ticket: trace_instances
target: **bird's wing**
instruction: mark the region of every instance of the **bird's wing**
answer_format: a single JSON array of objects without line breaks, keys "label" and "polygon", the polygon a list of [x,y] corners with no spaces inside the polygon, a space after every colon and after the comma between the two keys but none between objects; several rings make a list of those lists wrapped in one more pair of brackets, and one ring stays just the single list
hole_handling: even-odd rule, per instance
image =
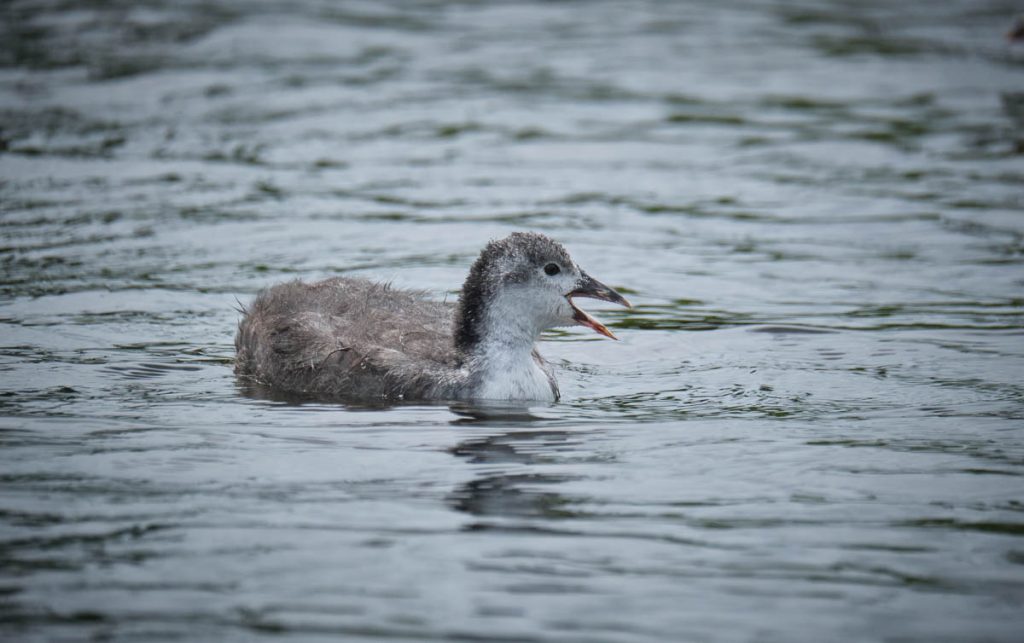
[{"label": "bird's wing", "polygon": [[339,278],[311,284],[293,283],[271,289],[258,297],[240,327],[236,343],[238,350],[236,369],[242,376],[282,389],[322,396],[392,397],[422,395],[421,389],[434,384],[458,367],[458,356],[454,349],[451,332],[451,305],[427,301],[422,293],[390,289],[387,285]]}]

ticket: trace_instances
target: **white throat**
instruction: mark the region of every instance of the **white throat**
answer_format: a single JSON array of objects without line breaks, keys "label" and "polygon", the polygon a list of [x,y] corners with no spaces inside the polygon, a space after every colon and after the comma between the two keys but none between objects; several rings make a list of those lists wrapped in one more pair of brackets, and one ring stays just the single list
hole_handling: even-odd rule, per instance
[{"label": "white throat", "polygon": [[555,401],[555,395],[547,375],[533,355],[534,345],[543,329],[528,316],[520,315],[521,308],[508,301],[495,301],[488,308],[480,341],[474,350],[470,365],[475,383],[473,396],[482,399]]},{"label": "white throat", "polygon": [[492,350],[485,350],[475,356],[473,372],[476,383],[473,394],[475,398],[495,400],[525,400],[554,401],[555,397],[547,374],[543,371],[530,350],[511,353],[498,349]]}]

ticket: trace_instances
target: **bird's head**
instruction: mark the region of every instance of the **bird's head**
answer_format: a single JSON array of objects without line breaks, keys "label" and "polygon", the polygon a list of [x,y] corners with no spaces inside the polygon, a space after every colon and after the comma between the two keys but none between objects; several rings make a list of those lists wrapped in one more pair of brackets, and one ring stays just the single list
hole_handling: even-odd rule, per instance
[{"label": "bird's head", "polygon": [[505,335],[511,343],[527,337],[531,342],[545,329],[562,326],[582,325],[610,338],[616,339],[609,329],[574,303],[573,298],[594,298],[630,307],[629,302],[613,289],[592,278],[575,263],[561,244],[540,233],[514,233],[503,239],[490,242],[473,265],[462,289],[456,321],[456,342],[460,348],[467,349],[479,343],[484,335],[498,335],[487,339],[502,341]]}]

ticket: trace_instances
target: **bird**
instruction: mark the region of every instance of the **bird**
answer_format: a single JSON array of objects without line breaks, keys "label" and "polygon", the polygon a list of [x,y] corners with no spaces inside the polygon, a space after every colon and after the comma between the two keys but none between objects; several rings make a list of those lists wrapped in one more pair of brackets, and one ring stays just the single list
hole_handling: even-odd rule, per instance
[{"label": "bird", "polygon": [[319,399],[397,401],[556,401],[561,397],[553,369],[535,348],[543,330],[580,324],[606,337],[617,339],[606,326],[575,304],[574,298],[593,298],[632,308],[630,303],[612,288],[596,280],[577,265],[561,244],[539,232],[515,232],[502,239],[489,241],[471,267],[455,304],[431,300],[426,291],[400,289],[388,284],[352,277],[333,277],[310,283],[294,280],[262,290],[242,313],[235,339],[235,371],[239,379],[273,391]]}]

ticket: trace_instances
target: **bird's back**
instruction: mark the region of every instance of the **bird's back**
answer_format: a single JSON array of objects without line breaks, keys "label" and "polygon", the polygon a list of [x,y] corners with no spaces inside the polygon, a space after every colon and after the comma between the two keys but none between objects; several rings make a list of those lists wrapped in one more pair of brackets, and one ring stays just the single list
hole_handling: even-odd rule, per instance
[{"label": "bird's back", "polygon": [[278,285],[262,292],[245,312],[236,336],[236,373],[247,379],[283,391],[325,397],[383,398],[387,399],[452,397],[447,389],[456,387],[460,374],[459,357],[452,340],[452,305],[427,300],[423,292],[395,289],[386,284],[348,278],[333,278],[313,283],[295,281]]}]

